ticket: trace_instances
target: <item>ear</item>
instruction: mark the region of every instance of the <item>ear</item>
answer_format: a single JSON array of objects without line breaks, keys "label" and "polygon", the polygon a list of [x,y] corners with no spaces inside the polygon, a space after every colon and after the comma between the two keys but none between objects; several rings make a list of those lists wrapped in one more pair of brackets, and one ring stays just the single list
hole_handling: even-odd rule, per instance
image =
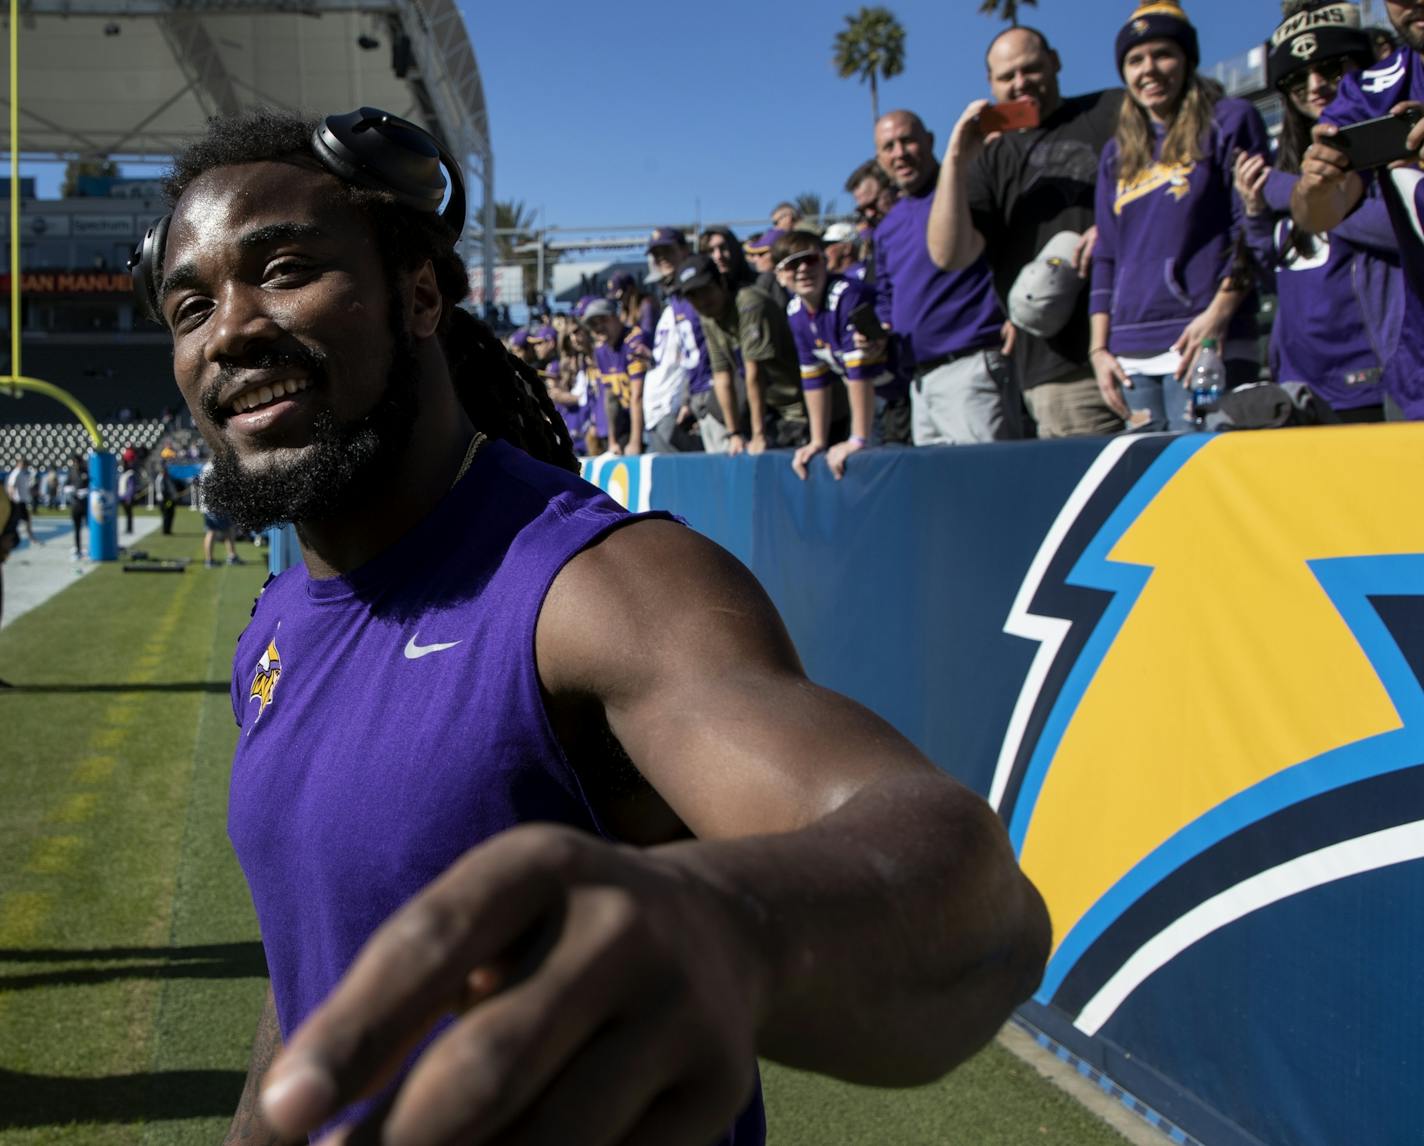
[{"label": "ear", "polygon": [[1061,60],[1057,50],[1052,50],[1049,54],[1051,62],[1052,71],[1055,75],[1061,73]]},{"label": "ear", "polygon": [[432,262],[428,260],[410,276],[406,297],[408,328],[412,337],[418,340],[431,338],[437,332],[444,308],[444,302]]}]

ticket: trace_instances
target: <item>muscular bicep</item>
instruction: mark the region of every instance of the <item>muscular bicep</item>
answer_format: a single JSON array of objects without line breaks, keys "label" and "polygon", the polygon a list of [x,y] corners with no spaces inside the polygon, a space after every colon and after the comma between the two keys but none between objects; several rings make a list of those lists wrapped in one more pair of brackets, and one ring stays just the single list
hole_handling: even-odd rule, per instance
[{"label": "muscular bicep", "polygon": [[[541,677],[555,713],[591,702],[599,708],[632,762],[684,824],[702,838],[792,830],[819,818],[877,779],[933,766],[892,728],[866,709],[807,680],[782,621],[759,584],[735,558],[695,532],[670,522],[645,522],[621,529],[570,562],[556,580],[540,616],[536,644]],[[590,599],[606,602],[596,615],[585,606]]]}]

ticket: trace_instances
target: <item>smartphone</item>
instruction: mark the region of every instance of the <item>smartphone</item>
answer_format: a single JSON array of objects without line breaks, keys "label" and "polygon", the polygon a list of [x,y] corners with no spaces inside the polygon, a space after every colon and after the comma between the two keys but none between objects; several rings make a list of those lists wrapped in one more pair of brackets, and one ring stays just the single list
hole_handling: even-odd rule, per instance
[{"label": "smartphone", "polygon": [[887,333],[877,317],[873,303],[865,303],[853,310],[847,317],[849,325],[869,341],[873,342],[885,338]]},{"label": "smartphone", "polygon": [[1038,127],[1040,122],[1038,103],[1030,99],[1021,99],[1012,101],[994,104],[981,111],[977,119],[981,132],[985,135],[1002,132],[1023,130]]},{"label": "smartphone", "polygon": [[1412,154],[1406,147],[1407,136],[1424,113],[1415,107],[1399,115],[1388,115],[1341,127],[1335,135],[1325,142],[1348,154],[1353,170],[1367,170],[1410,158]]}]

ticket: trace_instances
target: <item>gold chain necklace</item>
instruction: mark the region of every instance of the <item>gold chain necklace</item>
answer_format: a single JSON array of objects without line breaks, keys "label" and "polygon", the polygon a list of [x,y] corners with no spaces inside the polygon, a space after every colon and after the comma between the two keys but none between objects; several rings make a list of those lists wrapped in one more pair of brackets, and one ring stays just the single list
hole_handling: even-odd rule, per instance
[{"label": "gold chain necklace", "polygon": [[486,442],[487,438],[482,432],[476,431],[471,439],[459,469],[451,484],[451,489],[461,480],[468,470],[479,448]]}]

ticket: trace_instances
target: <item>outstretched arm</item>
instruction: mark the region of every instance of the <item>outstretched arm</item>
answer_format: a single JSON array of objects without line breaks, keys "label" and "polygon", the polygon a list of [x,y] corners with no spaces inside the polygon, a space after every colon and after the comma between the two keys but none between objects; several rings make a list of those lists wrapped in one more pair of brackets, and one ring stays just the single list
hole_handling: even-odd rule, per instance
[{"label": "outstretched arm", "polygon": [[970,210],[969,173],[972,163],[982,151],[985,143],[977,122],[978,114],[990,105],[989,100],[978,100],[969,105],[954,128],[940,170],[927,226],[926,240],[931,259],[943,270],[954,271],[968,269],[984,250],[985,240],[974,225]]},{"label": "outstretched arm", "polygon": [[286,1140],[279,1137],[262,1115],[259,1103],[260,1082],[283,1047],[277,1017],[273,992],[269,984],[264,1005],[256,1030],[248,1073],[236,1113],[223,1142],[223,1146],[278,1146]]},{"label": "outstretched arm", "polygon": [[755,1052],[864,1083],[909,1084],[934,1079],[982,1046],[1039,980],[1049,940],[1042,901],[1018,869],[1002,824],[984,802],[945,775],[874,714],[807,681],[775,610],[749,573],[724,551],[674,523],[648,522],[621,529],[573,560],[555,581],[539,622],[535,645],[552,716],[601,712],[636,766],[699,840],[636,851],[552,826],[522,827],[473,850],[378,932],[335,993],[296,1035],[268,1081],[269,1112],[287,1134],[303,1132],[388,1076],[405,1048],[442,1012],[470,1006],[408,1075],[387,1117],[387,1134],[421,1143],[566,1140],[572,1127],[584,1143],[703,1143],[724,1130],[749,1096]]}]

